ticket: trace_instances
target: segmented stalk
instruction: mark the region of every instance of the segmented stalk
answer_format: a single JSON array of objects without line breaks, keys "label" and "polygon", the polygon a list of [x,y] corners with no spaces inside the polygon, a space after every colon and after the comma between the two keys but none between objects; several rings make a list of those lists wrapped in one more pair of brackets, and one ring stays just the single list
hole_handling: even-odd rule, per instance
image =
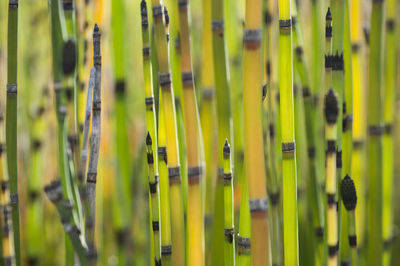
[{"label": "segmented stalk", "polygon": [[390,265],[391,261],[391,250],[390,246],[393,236],[393,202],[394,158],[394,151],[393,131],[396,93],[396,87],[395,83],[396,79],[396,36],[395,32],[396,18],[396,9],[398,5],[397,1],[388,0],[386,6],[386,15],[387,13],[385,28],[386,33],[385,50],[386,54],[385,58],[384,95],[383,120],[384,124],[383,147],[383,161],[384,165],[383,170],[383,180],[382,186],[384,192],[383,197],[383,207],[382,211],[383,219],[383,239],[384,243],[383,264],[385,266]]},{"label": "segmented stalk", "polygon": [[284,247],[284,264],[289,266],[298,265],[298,240],[297,209],[297,174],[296,167],[295,144],[294,127],[293,84],[292,31],[292,24],[290,6],[290,0],[279,0],[278,4],[279,12],[279,73],[280,95],[280,107],[282,138],[282,158],[283,200]]},{"label": "segmented stalk", "polygon": [[195,87],[193,77],[190,44],[189,21],[189,14],[188,10],[189,4],[189,0],[178,0],[177,3],[179,10],[180,48],[181,54],[181,75],[183,91],[183,112],[185,133],[187,162],[188,187],[187,192],[187,218],[188,246],[187,244],[188,254],[187,263],[190,265],[204,265],[204,221],[202,193],[202,168],[200,158],[202,149],[200,140],[201,132],[197,103]]},{"label": "segmented stalk", "polygon": [[100,30],[97,24],[95,24],[93,34],[93,62],[96,70],[95,75],[95,81],[93,90],[92,113],[92,127],[91,134],[90,151],[87,175],[86,180],[88,202],[89,210],[86,217],[85,229],[86,239],[91,257],[90,264],[95,264],[96,259],[95,230],[96,196],[96,189],[97,173],[99,153],[101,129],[101,58],[100,39],[101,35]]},{"label": "segmented stalk", "polygon": [[337,197],[337,180],[336,173],[337,169],[336,164],[337,164],[336,160],[337,124],[339,112],[339,101],[336,93],[330,88],[325,97],[325,107],[326,127],[325,134],[327,151],[326,149],[326,179],[325,186],[327,198],[327,229],[328,260],[328,266],[338,266],[338,217],[336,197]]},{"label": "segmented stalk", "polygon": [[10,200],[9,180],[5,170],[4,172],[4,162],[3,158],[5,151],[6,153],[3,137],[4,124],[3,108],[4,107],[0,106],[0,166],[0,181],[1,185],[0,202],[0,223],[2,230],[1,238],[2,255],[3,265],[8,265],[12,266],[16,265],[16,260],[15,255],[14,244],[13,221],[11,216],[12,214],[12,206]]},{"label": "segmented stalk", "polygon": [[225,238],[224,249],[224,265],[231,266],[235,265],[235,245],[234,222],[234,213],[233,202],[234,204],[233,195],[233,181],[231,169],[230,146],[227,139],[223,148],[224,166],[224,234]]},{"label": "segmented stalk", "polygon": [[[217,151],[222,151],[225,139],[231,139],[231,115],[230,92],[228,81],[225,40],[224,27],[224,0],[214,0],[212,3],[211,20],[212,36],[214,77],[215,81],[218,124],[218,134]],[[215,204],[214,208],[213,239],[212,247],[213,251],[212,258],[212,265],[222,265],[224,260],[223,256],[221,254],[223,249],[224,237],[223,212],[224,214],[223,195],[223,157],[222,153],[218,152],[218,162],[217,179],[218,177],[216,192],[214,200]]]},{"label": "segmented stalk", "polygon": [[17,265],[21,265],[20,250],[20,240],[19,217],[18,186],[18,167],[17,144],[17,64],[18,36],[18,0],[9,0],[8,17],[7,53],[7,85],[6,108],[6,126],[7,168],[10,180],[10,203],[12,206],[12,224],[13,224],[15,259]]},{"label": "segmented stalk", "polygon": [[382,137],[384,129],[382,123],[382,84],[383,32],[384,10],[382,1],[372,0],[372,6],[370,40],[370,49],[368,75],[369,79],[368,88],[368,102],[367,119],[368,127],[367,150],[367,155],[368,159],[367,163],[369,195],[368,202],[368,215],[370,218],[367,225],[368,231],[368,238],[367,265],[382,265],[383,261],[382,256],[383,241],[382,218],[382,176],[383,172],[382,163]]},{"label": "segmented stalk", "polygon": [[185,262],[185,238],[183,209],[184,207],[181,185],[181,178],[179,158],[179,151],[177,137],[177,129],[174,96],[171,80],[168,52],[168,48],[165,33],[165,22],[163,18],[161,1],[157,0],[152,0],[153,19],[155,30],[156,49],[159,67],[159,77],[161,89],[161,95],[163,103],[163,112],[165,125],[168,165],[168,173],[170,188],[171,217],[172,239],[172,247],[173,251],[172,256],[173,265],[183,265]]}]

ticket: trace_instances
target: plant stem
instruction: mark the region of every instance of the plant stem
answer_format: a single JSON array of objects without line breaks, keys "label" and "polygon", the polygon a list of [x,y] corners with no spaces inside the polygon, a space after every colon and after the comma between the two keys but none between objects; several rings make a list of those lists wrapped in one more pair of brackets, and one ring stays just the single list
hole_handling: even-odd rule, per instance
[{"label": "plant stem", "polygon": [[382,225],[382,175],[383,171],[382,166],[382,135],[383,131],[382,120],[382,100],[381,96],[382,72],[382,58],[383,26],[384,14],[383,3],[379,1],[372,1],[371,27],[370,36],[370,45],[369,68],[368,102],[367,119],[368,127],[367,150],[368,164],[367,168],[368,172],[369,195],[368,204],[368,215],[370,218],[368,221],[368,252],[367,265],[382,265],[383,261],[382,256],[383,238]]},{"label": "plant stem", "polygon": [[294,127],[293,84],[292,31],[292,26],[290,6],[290,0],[279,0],[279,23],[280,27],[279,36],[279,66],[280,100],[280,108],[282,135],[282,167],[283,189],[283,213],[284,235],[284,264],[288,266],[298,265],[298,227],[297,223],[298,219],[297,212],[297,174],[296,167],[295,144]]},{"label": "plant stem", "polygon": [[224,164],[224,234],[225,238],[224,249],[224,265],[229,266],[235,265],[235,245],[234,222],[234,210],[233,205],[234,201],[233,196],[233,181],[231,169],[230,144],[229,146],[228,140],[226,140],[223,150]]},{"label": "plant stem", "polygon": [[10,180],[10,203],[12,206],[12,224],[13,224],[15,259],[17,265],[21,265],[20,250],[19,206],[18,197],[18,167],[17,144],[17,64],[18,42],[18,0],[9,0],[8,18],[7,55],[7,81],[6,116],[6,136],[7,158],[7,167]]}]

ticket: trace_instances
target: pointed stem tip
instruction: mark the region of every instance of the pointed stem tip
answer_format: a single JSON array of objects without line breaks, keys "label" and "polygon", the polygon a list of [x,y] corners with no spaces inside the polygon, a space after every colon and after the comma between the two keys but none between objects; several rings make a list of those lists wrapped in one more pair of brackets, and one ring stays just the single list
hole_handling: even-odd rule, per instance
[{"label": "pointed stem tip", "polygon": [[332,15],[330,7],[329,6],[326,14],[326,21],[332,21]]},{"label": "pointed stem tip", "polygon": [[225,143],[223,148],[223,152],[224,156],[229,156],[230,154],[230,146],[227,138],[225,141]]},{"label": "pointed stem tip", "polygon": [[151,144],[152,146],[152,140],[150,135],[148,131],[147,133],[146,140],[146,145],[150,146]]}]

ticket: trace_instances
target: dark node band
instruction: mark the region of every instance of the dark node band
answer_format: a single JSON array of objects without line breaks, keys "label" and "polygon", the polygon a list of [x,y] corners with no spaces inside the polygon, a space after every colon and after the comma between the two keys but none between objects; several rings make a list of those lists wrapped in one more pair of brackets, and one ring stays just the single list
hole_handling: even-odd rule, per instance
[{"label": "dark node band", "polygon": [[344,64],[343,53],[339,54],[338,53],[332,57],[332,70],[337,71],[343,71],[344,69]]},{"label": "dark node band", "polygon": [[331,205],[336,204],[336,194],[332,193],[327,193],[327,197],[328,205]]},{"label": "dark node band", "polygon": [[64,1],[63,4],[63,10],[66,11],[70,11],[74,10],[74,6],[72,1]]},{"label": "dark node band", "polygon": [[350,247],[356,247],[357,245],[357,236],[355,235],[349,235],[348,240],[349,238],[349,243]]},{"label": "dark node band", "polygon": [[255,29],[244,29],[243,38],[243,40],[245,43],[250,42],[260,42],[262,34],[261,33],[261,29],[259,28]]},{"label": "dark node band", "polygon": [[343,130],[342,128],[343,132],[344,132],[348,130],[351,130],[352,129],[353,117],[350,113],[349,115],[345,116],[343,120],[343,125],[342,123]]},{"label": "dark node band", "polygon": [[161,255],[164,256],[171,255],[172,253],[172,245],[162,245],[161,248]]},{"label": "dark node band", "polygon": [[152,7],[153,16],[154,18],[159,17],[163,15],[162,10],[162,9],[161,5],[156,5]]},{"label": "dark node band", "polygon": [[329,55],[325,55],[325,68],[332,68],[332,56],[328,54]]},{"label": "dark node band", "polygon": [[10,196],[10,203],[11,205],[15,205],[18,204],[18,193],[11,193]]},{"label": "dark node band", "polygon": [[332,26],[326,26],[325,31],[325,37],[328,38],[332,38]]},{"label": "dark node band", "polygon": [[220,179],[224,178],[224,172],[223,167],[218,166],[217,173],[218,178]]},{"label": "dark node band", "polygon": [[157,259],[159,260],[155,259],[155,266],[161,266],[162,264],[161,263],[161,259]]},{"label": "dark node band", "polygon": [[316,228],[315,229],[315,233],[316,237],[320,239],[323,238],[324,234],[324,228],[322,227],[318,227]]},{"label": "dark node band", "polygon": [[146,56],[150,56],[150,47],[148,46],[146,46],[142,48],[142,52],[144,57]]},{"label": "dark node band", "polygon": [[292,26],[292,21],[291,19],[281,20],[280,18],[279,23],[280,30],[290,30]]},{"label": "dark node band", "polygon": [[147,154],[147,163],[149,164],[153,164],[154,162],[154,157],[152,152],[148,153]]},{"label": "dark node band", "polygon": [[249,202],[250,212],[263,212],[268,210],[268,197],[263,197],[265,198],[253,199],[249,199]]},{"label": "dark node band", "polygon": [[188,167],[187,173],[189,178],[194,177],[199,177],[202,173],[202,167],[200,166],[196,166],[194,167]]},{"label": "dark node band", "polygon": [[393,238],[387,238],[389,239],[384,239],[383,244],[383,249],[385,250],[389,250],[392,244],[393,240]]},{"label": "dark node band", "polygon": [[6,181],[1,181],[0,184],[1,184],[1,188],[2,192],[6,191],[8,187],[8,182]]},{"label": "dark node band", "polygon": [[176,167],[168,167],[168,176],[170,180],[170,182],[173,180],[179,180],[180,176],[180,167],[178,166]]},{"label": "dark node band", "polygon": [[192,85],[193,83],[193,76],[192,72],[182,72],[181,75],[182,80],[182,84],[185,88],[185,85]]},{"label": "dark node band", "polygon": [[338,244],[334,245],[328,245],[328,253],[329,257],[333,257],[333,256],[337,255],[338,249]]},{"label": "dark node band", "polygon": [[130,233],[128,228],[124,228],[116,231],[116,238],[118,245],[124,245],[128,240],[129,235]]},{"label": "dark node band", "polygon": [[12,84],[7,84],[6,89],[8,95],[16,95],[17,93],[17,84],[11,83]]},{"label": "dark node band", "polygon": [[244,249],[250,249],[251,247],[251,243],[250,238],[242,237],[238,235],[237,238],[238,247]]},{"label": "dark node band", "polygon": [[295,48],[295,52],[298,57],[301,57],[302,56],[304,51],[303,52],[303,47],[302,46],[298,46]]},{"label": "dark node band", "polygon": [[213,98],[214,92],[214,88],[204,88],[202,94],[203,100],[211,100]]},{"label": "dark node band", "polygon": [[292,20],[292,24],[294,28],[296,25],[297,19],[296,21],[296,16],[292,16],[291,18]]},{"label": "dark node band", "polygon": [[121,95],[125,94],[125,81],[121,80],[120,80],[116,82],[115,87],[115,92],[117,95]]},{"label": "dark node band", "polygon": [[272,123],[270,123],[269,126],[269,135],[272,139],[275,135],[274,124]]},{"label": "dark node band", "polygon": [[30,190],[28,193],[28,197],[32,202],[39,198],[40,193],[38,191],[34,190]]},{"label": "dark node band", "polygon": [[307,149],[308,157],[311,159],[315,158],[316,153],[315,151],[315,147],[310,147]]},{"label": "dark node band", "polygon": [[86,218],[85,223],[86,230],[87,229],[93,229],[94,227],[94,222],[92,218]]},{"label": "dark node band", "polygon": [[273,192],[269,193],[269,199],[270,201],[273,206],[277,206],[279,204],[280,194],[278,190],[277,192]]},{"label": "dark node band", "polygon": [[151,194],[155,194],[157,191],[157,186],[158,182],[156,181],[154,182],[149,182],[149,186],[150,192]]},{"label": "dark node band", "polygon": [[352,43],[351,46],[352,52],[355,53],[359,52],[360,48],[360,44],[358,43]]},{"label": "dark node band", "polygon": [[6,225],[2,226],[2,231],[3,237],[7,237],[9,236],[10,228],[8,225],[9,224],[4,224]]},{"label": "dark node band", "polygon": [[93,101],[93,105],[92,108],[93,112],[96,112],[101,111],[101,101]]},{"label": "dark node band", "polygon": [[385,124],[384,127],[384,133],[387,134],[392,134],[392,124]]},{"label": "dark node band", "polygon": [[224,181],[229,182],[229,184],[232,179],[232,173],[224,173]]},{"label": "dark node band", "polygon": [[6,149],[5,144],[4,143],[0,143],[0,156]]},{"label": "dark node band", "polygon": [[303,87],[302,90],[303,94],[303,98],[307,98],[311,96],[311,92],[309,87]]},{"label": "dark node band", "polygon": [[340,262],[340,266],[351,266],[352,264],[351,263],[351,259],[344,259],[342,258]]},{"label": "dark node band", "polygon": [[368,126],[368,134],[371,136],[380,136],[382,135],[384,130],[383,125],[372,125]]},{"label": "dark node band", "polygon": [[97,181],[97,172],[92,173],[88,172],[87,175],[87,182],[90,183],[94,183],[94,185]]},{"label": "dark node band", "polygon": [[18,0],[10,0],[9,3],[9,7],[12,8],[18,8]]},{"label": "dark node band", "polygon": [[234,228],[224,228],[224,234],[225,238],[229,243],[233,243],[234,233]]},{"label": "dark node band", "polygon": [[327,148],[326,152],[328,153],[332,153],[336,152],[336,141],[334,140],[328,140],[327,143]]},{"label": "dark node band", "polygon": [[386,25],[387,32],[394,32],[395,28],[395,24],[396,24],[395,20],[391,18],[389,18],[388,20],[387,18]]},{"label": "dark node band", "polygon": [[364,141],[362,140],[353,140],[353,149],[359,149],[363,147],[364,145]]},{"label": "dark node band", "polygon": [[188,4],[187,0],[179,0],[178,3],[179,8],[185,8],[189,5]]},{"label": "dark node band", "polygon": [[170,72],[165,72],[167,73],[159,73],[159,82],[161,87],[168,86],[171,84],[171,76]]},{"label": "dark node band", "polygon": [[154,97],[146,97],[145,100],[145,105],[148,106],[152,106],[154,103]]},{"label": "dark node band", "polygon": [[340,169],[341,167],[342,169],[342,151],[337,151],[336,154],[336,167]]},{"label": "dark node band", "polygon": [[288,142],[286,143],[282,142],[282,153],[294,153],[295,151],[295,143],[294,141],[292,142]]},{"label": "dark node band", "polygon": [[153,231],[159,231],[159,221],[152,221],[152,225]]},{"label": "dark node band", "polygon": [[220,20],[212,20],[212,31],[223,31],[224,29],[224,20],[222,19]]},{"label": "dark node band", "polygon": [[30,266],[40,265],[39,264],[39,258],[37,256],[33,256],[31,255],[27,257],[27,264]]},{"label": "dark node band", "polygon": [[271,12],[270,14],[268,10],[267,9],[264,13],[264,21],[265,25],[270,25],[272,21],[272,17]]}]

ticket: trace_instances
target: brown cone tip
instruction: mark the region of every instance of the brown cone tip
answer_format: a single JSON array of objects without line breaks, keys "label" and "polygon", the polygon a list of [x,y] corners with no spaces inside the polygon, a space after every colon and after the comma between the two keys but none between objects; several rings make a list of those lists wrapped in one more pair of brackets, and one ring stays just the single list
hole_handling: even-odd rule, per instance
[{"label": "brown cone tip", "polygon": [[148,131],[146,138],[146,145],[150,146],[151,144],[152,146],[152,140],[150,135]]},{"label": "brown cone tip", "polygon": [[339,111],[338,103],[338,99],[335,92],[334,92],[332,88],[328,91],[328,92],[325,97],[325,102],[324,106],[325,116],[328,123],[333,124],[331,123],[336,123]]},{"label": "brown cone tip", "polygon": [[230,154],[230,146],[228,141],[226,138],[225,143],[223,148],[223,152],[224,156],[229,156]]},{"label": "brown cone tip", "polygon": [[341,182],[341,188],[342,200],[346,210],[351,211],[355,209],[356,207],[357,201],[357,197],[355,185],[352,179],[347,175],[346,175],[344,179]]},{"label": "brown cone tip", "polygon": [[332,15],[330,7],[329,6],[326,14],[326,21],[332,21]]}]

